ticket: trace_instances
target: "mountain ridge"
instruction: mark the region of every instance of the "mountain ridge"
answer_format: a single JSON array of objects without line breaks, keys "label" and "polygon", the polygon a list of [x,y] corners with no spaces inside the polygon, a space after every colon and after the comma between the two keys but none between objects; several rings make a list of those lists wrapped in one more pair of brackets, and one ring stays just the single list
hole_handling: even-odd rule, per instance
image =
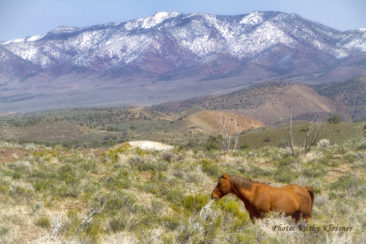
[{"label": "mountain ridge", "polygon": [[[320,83],[348,79],[358,75],[366,74],[366,30],[340,31],[306,19],[298,15],[272,11],[262,12],[256,11],[251,13],[231,16],[200,13],[186,14],[175,12],[159,12],[149,17],[122,22],[115,22],[87,27],[58,27],[45,34],[0,43],[0,55],[13,56],[9,62],[2,62],[4,69],[0,69],[0,84],[7,84],[2,91],[4,97],[17,96],[24,93],[31,94],[29,102],[36,104],[25,109],[37,108],[41,110],[45,103],[50,107],[66,107],[79,106],[76,100],[81,99],[81,104],[100,105],[112,104],[119,105],[133,103],[144,105],[156,104],[173,99],[183,99],[195,96],[207,95],[239,89],[264,80],[283,79],[293,79],[306,83]],[[0,110],[20,110],[24,104],[14,103],[5,105],[0,103]],[[136,97],[118,98],[117,91],[123,94],[134,92]],[[70,98],[76,101],[70,105]],[[58,91],[63,91],[62,98]]]}]

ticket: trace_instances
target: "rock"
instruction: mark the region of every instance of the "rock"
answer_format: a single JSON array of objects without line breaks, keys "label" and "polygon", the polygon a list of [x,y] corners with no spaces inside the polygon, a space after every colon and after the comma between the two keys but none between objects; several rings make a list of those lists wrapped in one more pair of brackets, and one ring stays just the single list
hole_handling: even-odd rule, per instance
[{"label": "rock", "polygon": [[137,147],[143,150],[148,150],[165,151],[172,150],[174,147],[170,145],[164,144],[159,142],[147,141],[131,141],[127,143],[132,147]]}]

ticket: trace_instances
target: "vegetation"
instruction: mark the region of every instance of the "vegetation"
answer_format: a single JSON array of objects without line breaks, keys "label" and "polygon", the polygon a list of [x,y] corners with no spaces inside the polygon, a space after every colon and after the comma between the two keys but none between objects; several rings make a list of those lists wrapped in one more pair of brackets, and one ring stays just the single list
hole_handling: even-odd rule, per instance
[{"label": "vegetation", "polygon": [[[22,144],[29,143],[36,143],[48,146],[60,145],[67,148],[90,148],[107,147],[133,140],[151,140],[202,150],[218,150],[230,146],[231,149],[247,148],[256,149],[265,146],[277,146],[284,147],[288,146],[287,135],[289,124],[284,124],[273,127],[251,129],[232,133],[225,133],[225,126],[217,128],[216,133],[204,130],[204,126],[195,125],[185,119],[187,114],[174,114],[168,115],[146,108],[123,107],[121,108],[81,109],[63,110],[31,114],[4,117],[0,117],[0,140]],[[343,143],[350,139],[366,133],[364,121],[356,123],[334,123],[323,126],[320,132],[320,137],[329,139],[331,143]],[[307,121],[294,121],[293,129],[294,145],[303,145],[307,134],[309,125]],[[209,119],[219,123],[220,119],[214,117]],[[227,143],[229,137],[231,144]]]},{"label": "vegetation", "polygon": [[328,119],[328,123],[334,124],[338,124],[338,123],[342,122],[342,118],[337,114],[332,114]]},{"label": "vegetation", "polygon": [[[366,224],[365,210],[366,200],[366,159],[365,138],[360,137],[340,144],[321,143],[313,147],[310,153],[292,157],[289,147],[266,146],[258,149],[238,148],[235,153],[227,153],[211,145],[209,152],[205,149],[177,147],[171,152],[148,151],[124,146],[115,148],[71,149],[60,145],[49,147],[43,145],[27,144],[22,145],[15,143],[0,141],[0,243],[44,242],[59,241],[81,243],[144,243],[148,242],[163,243],[323,243],[360,243],[363,239],[362,234]],[[222,171],[276,184],[293,183],[303,185],[312,185],[316,192],[312,219],[307,225],[323,227],[329,225],[352,227],[351,231],[275,231],[274,226],[296,226],[290,218],[275,216],[252,223],[241,201],[233,196],[227,196],[220,200],[214,202],[210,200],[210,195]],[[274,134],[270,134],[271,141],[265,143],[270,144],[275,140]],[[215,144],[216,140],[212,138],[207,142]]]},{"label": "vegetation", "polygon": [[[285,124],[225,134],[225,130],[210,133],[189,123],[186,113],[167,115],[152,110],[126,107],[127,108],[64,110],[0,118],[0,243],[50,242],[99,243],[317,243],[358,243],[362,241],[361,233],[366,226],[365,209],[366,201],[366,126],[364,122],[352,123],[322,123],[314,127],[306,121],[293,121],[291,144],[288,139],[289,126]],[[327,225],[352,226],[352,231],[274,231],[274,225],[295,226],[290,218],[275,216],[252,223],[241,201],[232,196],[227,196],[218,201],[210,201],[211,193],[223,171],[276,185],[291,183],[314,186],[315,198],[313,218],[306,226],[318,226],[323,227]],[[146,151],[128,146],[122,142],[142,139],[164,142],[176,146],[170,151]],[[314,135],[313,128],[319,128]]]}]

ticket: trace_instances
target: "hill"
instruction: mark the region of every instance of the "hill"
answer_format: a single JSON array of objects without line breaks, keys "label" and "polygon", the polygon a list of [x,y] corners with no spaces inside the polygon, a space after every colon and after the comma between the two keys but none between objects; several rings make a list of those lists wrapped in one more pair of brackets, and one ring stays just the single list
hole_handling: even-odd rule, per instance
[{"label": "hill", "polygon": [[306,119],[319,118],[324,119],[328,118],[329,114],[336,112],[341,113],[345,120],[350,120],[350,117],[345,113],[345,109],[343,105],[324,96],[319,95],[314,89],[308,86],[291,81],[268,81],[242,90],[225,95],[213,96],[200,98],[196,98],[177,102],[166,103],[154,106],[152,107],[158,111],[171,112],[179,112],[192,109],[227,110],[241,114],[268,124],[274,124],[284,120],[288,120],[291,113],[295,119]]},{"label": "hill", "polygon": [[183,119],[187,123],[188,123],[190,128],[198,130],[207,134],[214,134],[221,131],[225,129],[230,133],[233,134],[252,129],[264,126],[262,122],[251,119],[242,115],[237,114],[225,111],[211,110],[206,110],[197,112],[190,115]]},{"label": "hill", "polygon": [[347,113],[351,116],[353,120],[366,119],[366,76],[360,76],[362,77],[357,77],[349,80],[337,83],[326,84],[322,85],[314,86],[318,93],[329,98],[334,101],[338,103],[344,104],[347,108]]}]

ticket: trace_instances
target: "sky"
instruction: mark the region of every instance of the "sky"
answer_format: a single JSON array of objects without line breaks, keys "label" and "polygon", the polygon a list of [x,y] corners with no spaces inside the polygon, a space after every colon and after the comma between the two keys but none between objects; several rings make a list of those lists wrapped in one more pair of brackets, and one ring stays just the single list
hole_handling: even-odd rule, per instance
[{"label": "sky", "polygon": [[178,0],[60,0],[0,0],[0,41],[4,41],[19,38],[46,33],[58,26],[66,26],[83,27],[110,22],[124,21],[149,16],[160,11],[175,11],[185,13],[191,13],[196,12],[227,15],[245,14],[254,11],[279,11],[298,14],[308,19],[321,23],[339,30],[351,30],[366,27],[366,0]]}]

